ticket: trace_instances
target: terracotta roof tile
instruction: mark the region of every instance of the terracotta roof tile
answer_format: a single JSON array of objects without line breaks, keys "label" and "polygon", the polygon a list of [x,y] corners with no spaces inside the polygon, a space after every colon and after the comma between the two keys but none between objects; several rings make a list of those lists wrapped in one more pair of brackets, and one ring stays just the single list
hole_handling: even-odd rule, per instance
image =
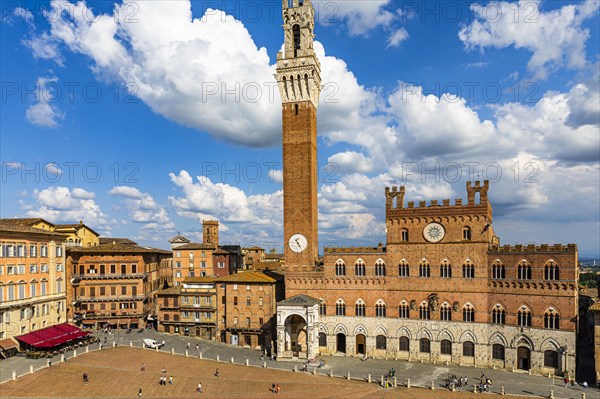
[{"label": "terracotta roof tile", "polygon": [[174,250],[194,250],[198,249],[203,250],[201,249],[208,250],[214,250],[217,248],[212,244],[195,243],[191,242],[192,243],[184,244],[182,245],[174,248]]},{"label": "terracotta roof tile", "polygon": [[124,244],[115,242],[114,245],[111,241],[111,243],[88,247],[74,247],[70,248],[70,252],[97,253],[101,252],[106,253],[154,253],[171,254],[171,251],[164,250],[150,247],[145,247],[137,245]]},{"label": "terracotta roof tile", "polygon": [[251,283],[272,283],[276,282],[276,280],[262,273],[250,271],[244,271],[224,277],[218,279],[219,282],[234,283],[240,282]]}]

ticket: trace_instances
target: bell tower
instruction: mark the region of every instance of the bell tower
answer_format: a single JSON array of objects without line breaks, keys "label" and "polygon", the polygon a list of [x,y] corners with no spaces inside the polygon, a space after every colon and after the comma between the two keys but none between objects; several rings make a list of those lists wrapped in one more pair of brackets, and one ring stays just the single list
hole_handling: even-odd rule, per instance
[{"label": "bell tower", "polygon": [[282,7],[284,38],[285,43],[283,52],[278,52],[276,75],[282,101],[283,188],[284,196],[284,245],[285,265],[288,270],[313,270],[318,260],[317,155],[317,107],[321,89],[320,64],[313,50],[314,10],[310,0],[282,0]]}]

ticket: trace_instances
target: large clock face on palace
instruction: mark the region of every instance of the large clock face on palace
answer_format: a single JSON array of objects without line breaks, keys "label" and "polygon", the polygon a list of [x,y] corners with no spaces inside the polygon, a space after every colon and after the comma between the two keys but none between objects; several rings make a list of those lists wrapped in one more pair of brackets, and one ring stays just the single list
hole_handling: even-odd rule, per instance
[{"label": "large clock face on palace", "polygon": [[424,238],[429,242],[434,243],[440,242],[445,236],[445,229],[441,224],[433,222],[435,223],[430,223],[424,228],[423,233]]},{"label": "large clock face on palace", "polygon": [[290,249],[294,252],[299,253],[305,250],[307,247],[308,242],[305,236],[299,233],[295,233],[297,234],[292,235],[289,240],[288,243]]}]

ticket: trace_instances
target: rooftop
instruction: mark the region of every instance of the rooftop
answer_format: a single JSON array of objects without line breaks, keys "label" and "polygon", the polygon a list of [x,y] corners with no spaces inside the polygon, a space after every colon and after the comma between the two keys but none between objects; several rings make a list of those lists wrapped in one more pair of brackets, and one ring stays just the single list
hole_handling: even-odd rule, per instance
[{"label": "rooftop", "polygon": [[281,301],[276,304],[279,305],[306,305],[311,306],[319,303],[320,301],[316,299],[304,294],[300,294],[287,299]]},{"label": "rooftop", "polygon": [[191,242],[174,248],[174,250],[178,251],[181,250],[215,250],[216,248],[214,244],[210,244],[196,243]]},{"label": "rooftop", "polygon": [[114,242],[121,244],[130,245],[137,245],[137,243],[127,238],[118,238],[104,237],[100,237],[99,239],[99,243],[102,244],[110,244]]},{"label": "rooftop", "polygon": [[224,282],[239,283],[241,282],[246,283],[273,283],[277,281],[263,273],[251,271],[241,271],[237,273],[217,279],[220,282]]},{"label": "rooftop", "polygon": [[160,249],[149,247],[140,246],[136,244],[124,244],[116,241],[112,241],[112,242],[95,246],[87,247],[72,247],[68,250],[73,253],[143,253],[153,253],[170,254],[173,252]]}]

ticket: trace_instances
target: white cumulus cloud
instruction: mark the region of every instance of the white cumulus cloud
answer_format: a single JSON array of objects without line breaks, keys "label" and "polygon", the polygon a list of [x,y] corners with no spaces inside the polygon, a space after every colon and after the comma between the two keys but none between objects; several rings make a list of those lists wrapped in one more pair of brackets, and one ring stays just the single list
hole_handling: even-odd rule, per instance
[{"label": "white cumulus cloud", "polygon": [[564,66],[576,69],[583,68],[587,62],[585,56],[585,45],[590,35],[589,30],[582,27],[582,23],[597,14],[600,3],[596,0],[587,0],[582,3],[565,5],[558,9],[545,12],[540,10],[541,1],[521,0],[515,3],[505,2],[495,2],[490,5],[482,5],[475,3],[470,7],[476,17],[471,23],[460,30],[459,37],[469,49],[476,48],[502,48],[513,46],[518,49],[523,48],[532,52],[532,56],[528,63],[528,69],[538,78],[546,78],[549,72]]}]

